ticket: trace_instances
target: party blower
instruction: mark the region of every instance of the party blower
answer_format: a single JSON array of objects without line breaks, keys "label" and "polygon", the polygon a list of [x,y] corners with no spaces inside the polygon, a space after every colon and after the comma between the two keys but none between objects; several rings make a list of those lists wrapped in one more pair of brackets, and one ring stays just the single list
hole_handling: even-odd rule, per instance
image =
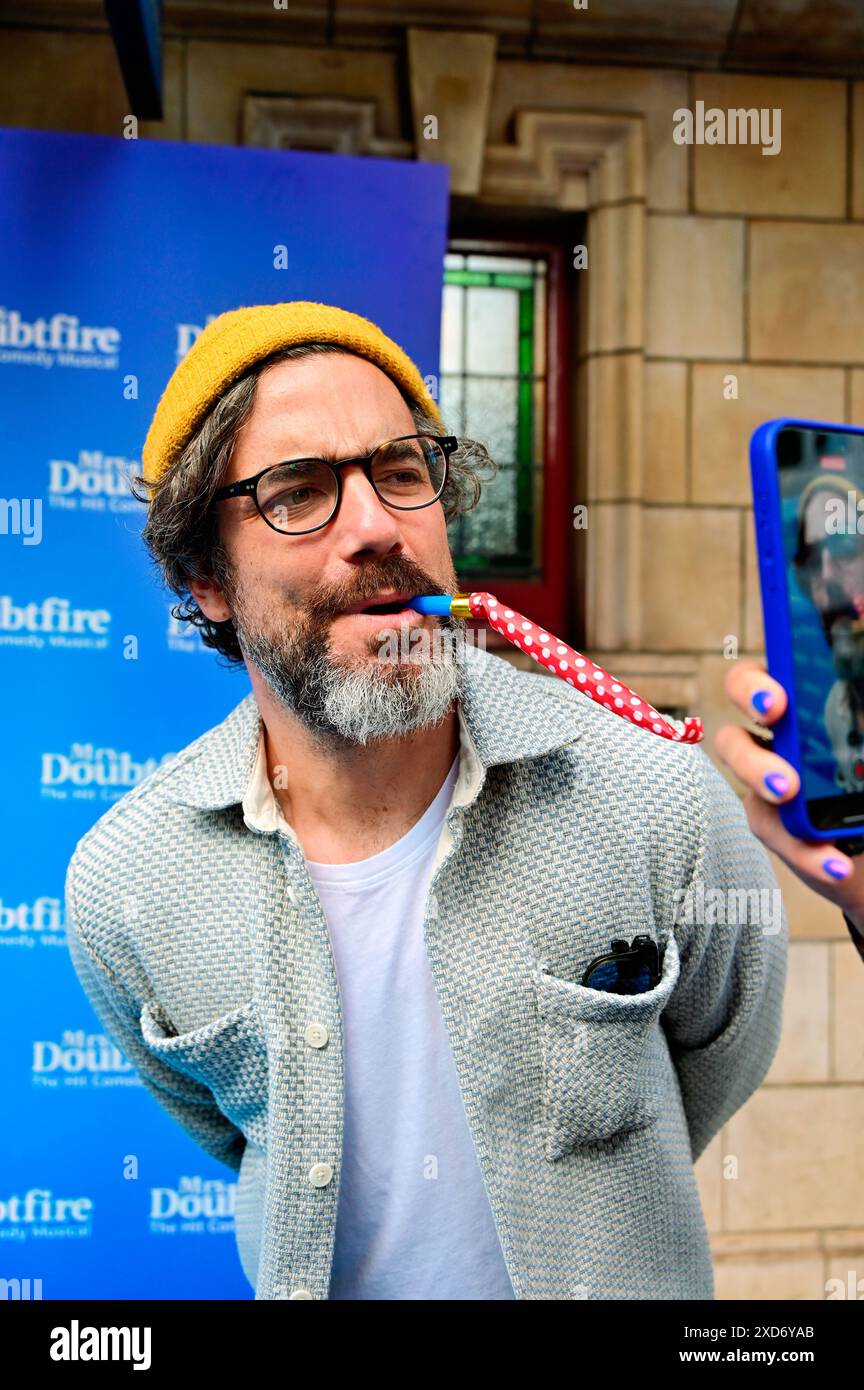
[{"label": "party blower", "polygon": [[530,655],[537,663],[612,712],[657,735],[676,742],[693,743],[701,741],[704,735],[702,720],[694,715],[686,717],[680,730],[649,703],[601,667],[519,613],[501,605],[495,596],[486,591],[446,595],[417,596],[406,605],[419,613],[484,620],[511,644]]}]

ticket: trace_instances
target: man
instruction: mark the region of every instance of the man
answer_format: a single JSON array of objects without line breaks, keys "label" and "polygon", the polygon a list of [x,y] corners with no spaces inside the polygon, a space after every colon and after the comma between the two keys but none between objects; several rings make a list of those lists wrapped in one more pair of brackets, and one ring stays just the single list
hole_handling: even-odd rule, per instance
[{"label": "man", "polygon": [[[712,1298],[712,1266],[692,1162],[764,1078],[778,1044],[785,970],[786,918],[763,910],[777,883],[735,795],[700,747],[668,743],[609,713],[554,677],[525,671],[462,641],[458,621],[412,616],[407,597],[457,590],[446,521],[476,501],[485,451],[440,434],[440,415],[414,363],[372,322],[331,306],[302,302],[234,310],[210,323],[167,384],[144,446],[144,479],[152,493],[145,540],[206,642],[247,667],[253,690],[231,713],[117,802],[78,843],[66,882],[71,954],[96,1012],[164,1108],[210,1153],[238,1172],[236,1239],[256,1299],[569,1299]],[[650,936],[663,956],[637,994],[582,980],[612,940]],[[681,911],[683,901],[739,903],[740,913]],[[358,611],[392,599],[390,611]]]}]

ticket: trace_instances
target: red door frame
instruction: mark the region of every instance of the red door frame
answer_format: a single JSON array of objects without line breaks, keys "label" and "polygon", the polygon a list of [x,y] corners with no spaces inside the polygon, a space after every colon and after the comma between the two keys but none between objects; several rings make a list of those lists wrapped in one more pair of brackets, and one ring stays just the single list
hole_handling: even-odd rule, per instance
[{"label": "red door frame", "polygon": [[542,258],[546,260],[548,285],[546,363],[547,392],[543,436],[542,564],[540,577],[531,579],[484,577],[474,571],[469,582],[476,589],[491,584],[497,597],[512,608],[549,627],[556,635],[567,636],[570,627],[569,540],[571,535],[569,459],[570,455],[570,425],[567,404],[568,311],[564,248],[558,242],[526,240],[518,241],[457,237],[448,246],[448,251],[460,254],[504,254]]}]

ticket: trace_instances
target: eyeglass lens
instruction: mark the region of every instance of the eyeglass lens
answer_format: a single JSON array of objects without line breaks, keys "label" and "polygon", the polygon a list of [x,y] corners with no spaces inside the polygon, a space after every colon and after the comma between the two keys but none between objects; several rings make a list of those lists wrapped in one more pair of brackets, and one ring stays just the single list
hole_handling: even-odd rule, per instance
[{"label": "eyeglass lens", "polygon": [[811,572],[821,570],[822,560],[822,552],[825,548],[833,559],[840,562],[853,560],[862,552],[862,539],[856,534],[839,532],[829,534],[825,538],[809,543],[800,562],[800,567]]},{"label": "eyeglass lens", "polygon": [[[308,530],[327,522],[336,507],[338,486],[336,471],[323,461],[309,459],[288,462],[270,470],[259,479],[257,495],[259,508],[272,526],[288,533]],[[374,487],[381,499],[394,507],[408,509],[427,505],[436,499],[442,488],[446,470],[446,456],[440,445],[429,436],[384,442],[374,453],[371,465],[371,475]]]}]

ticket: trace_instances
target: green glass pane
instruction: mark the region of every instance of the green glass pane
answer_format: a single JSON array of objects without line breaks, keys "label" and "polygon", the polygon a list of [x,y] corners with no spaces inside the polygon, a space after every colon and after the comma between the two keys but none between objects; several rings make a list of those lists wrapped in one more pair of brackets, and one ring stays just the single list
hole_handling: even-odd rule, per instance
[{"label": "green glass pane", "polygon": [[488,273],[482,272],[473,272],[465,270],[453,270],[445,273],[445,283],[461,285],[487,285],[491,283],[491,279]]}]

